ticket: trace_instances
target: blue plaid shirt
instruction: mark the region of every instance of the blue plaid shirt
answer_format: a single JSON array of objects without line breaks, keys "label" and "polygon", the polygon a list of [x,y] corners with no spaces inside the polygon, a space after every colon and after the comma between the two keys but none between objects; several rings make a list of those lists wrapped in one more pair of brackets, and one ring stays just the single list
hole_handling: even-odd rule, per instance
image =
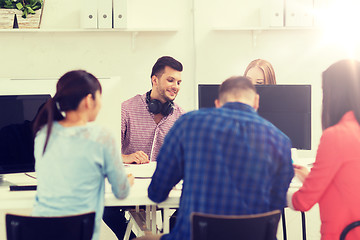
[{"label": "blue plaid shirt", "polygon": [[173,187],[183,178],[183,188],[175,227],[169,235],[164,235],[161,239],[190,239],[191,229],[190,216],[192,212],[227,215],[237,215],[261,213],[277,209],[283,209],[286,205],[286,193],[294,173],[291,158],[291,143],[288,137],[269,122],[260,117],[253,108],[243,103],[227,103],[221,108],[202,109],[185,114],[177,120],[165,138],[164,142],[157,159],[157,167],[148,190],[148,197],[155,202],[163,202]]}]

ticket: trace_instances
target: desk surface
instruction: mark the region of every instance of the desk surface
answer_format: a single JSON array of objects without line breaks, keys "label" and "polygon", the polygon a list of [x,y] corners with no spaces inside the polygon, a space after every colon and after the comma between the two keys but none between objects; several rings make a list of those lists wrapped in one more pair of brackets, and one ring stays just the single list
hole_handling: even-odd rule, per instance
[{"label": "desk surface", "polygon": [[[128,206],[151,205],[157,205],[149,199],[147,193],[147,189],[150,183],[151,179],[135,179],[134,185],[131,188],[130,193],[128,197],[124,199],[118,199],[112,194],[110,185],[106,180],[105,193],[105,206]],[[8,186],[0,186],[0,209],[32,208],[36,191],[10,191]],[[6,175],[6,180],[19,185],[27,185],[36,184],[36,180],[31,178],[27,176],[23,173],[17,174],[10,174]],[[178,206],[181,193],[181,190],[173,190],[169,195],[168,199],[160,204],[164,207],[174,207]]]},{"label": "desk surface", "polygon": [[[147,189],[151,180],[150,178],[142,178],[144,177],[152,174],[156,167],[156,163],[148,164],[148,169],[146,169],[146,165],[138,166],[129,166],[125,168],[128,173],[132,173],[136,176],[141,177],[140,179],[136,177],[134,185],[131,188],[130,195],[126,198],[121,200],[115,198],[111,191],[111,186],[106,181],[105,192],[105,206],[128,206],[151,205],[158,205],[159,207],[168,208],[176,207],[179,205],[179,201],[181,194],[181,190],[175,189],[171,191],[167,200],[159,204],[155,203],[148,198]],[[10,191],[8,186],[0,186],[0,209],[32,208],[36,191]],[[32,184],[36,184],[36,179],[33,179],[23,173],[17,174],[9,174],[5,175],[6,180],[19,185]],[[315,159],[296,159],[295,163],[306,165],[311,165]],[[296,178],[294,178],[290,186],[297,188],[303,184]]]}]

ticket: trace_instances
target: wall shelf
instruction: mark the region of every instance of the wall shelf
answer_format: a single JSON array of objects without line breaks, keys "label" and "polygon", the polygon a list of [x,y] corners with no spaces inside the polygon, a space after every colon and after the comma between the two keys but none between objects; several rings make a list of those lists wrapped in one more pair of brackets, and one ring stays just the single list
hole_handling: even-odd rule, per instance
[{"label": "wall shelf", "polygon": [[228,27],[230,28],[222,27],[217,27],[212,29],[215,31],[231,32],[244,31],[250,31],[252,34],[252,39],[253,47],[255,48],[257,44],[257,39],[260,34],[264,31],[317,31],[321,29],[318,27],[310,26],[312,27],[287,27],[283,26],[285,27],[244,27],[234,28]]},{"label": "wall shelf", "polygon": [[236,28],[228,27],[218,27],[212,29],[215,31],[266,31],[289,30],[318,30],[321,28],[312,26],[310,27],[287,27],[283,26],[285,27],[242,27]]},{"label": "wall shelf", "polygon": [[112,29],[114,28],[108,29],[80,29],[76,28],[70,29],[57,29],[53,28],[55,29],[0,29],[0,33],[43,33],[70,32],[81,33],[85,32],[89,32],[93,33],[97,32],[101,33],[106,32],[128,32],[132,33],[139,32],[177,32],[177,29],[173,28],[139,28],[119,29]]},{"label": "wall shelf", "polygon": [[66,29],[52,29],[48,28],[50,29],[0,29],[0,34],[3,33],[9,33],[14,34],[12,33],[30,34],[37,33],[35,34],[62,33],[130,33],[131,35],[131,47],[133,51],[136,49],[136,39],[140,32],[141,33],[161,33],[159,32],[166,33],[174,33],[178,31],[177,29],[173,28],[138,28],[116,29],[112,28],[106,29],[80,29],[76,28]]}]

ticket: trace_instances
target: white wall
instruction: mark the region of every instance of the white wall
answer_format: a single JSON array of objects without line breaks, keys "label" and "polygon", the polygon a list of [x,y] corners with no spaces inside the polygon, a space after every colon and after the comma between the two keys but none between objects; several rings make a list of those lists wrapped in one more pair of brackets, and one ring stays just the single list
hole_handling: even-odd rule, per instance
[{"label": "white wall", "polygon": [[[239,26],[238,22],[242,21],[247,25],[250,18],[254,23],[254,27],[261,26],[260,11],[244,16],[244,6],[252,5],[248,8],[253,10],[252,6],[258,6],[260,1],[265,5],[266,0],[257,0],[252,3],[245,0],[229,0],[219,1],[195,0],[195,52],[196,56],[195,69],[195,75],[196,83],[218,83],[233,75],[242,75],[249,62],[255,59],[260,58],[268,60],[274,67],[278,84],[312,84],[312,151],[300,151],[300,156],[311,157],[315,155],[317,147],[321,134],[321,103],[322,99],[321,84],[321,73],[331,64],[341,59],[351,57],[360,59],[359,40],[354,48],[349,50],[348,46],[344,46],[335,41],[328,41],[329,35],[334,40],[337,34],[327,35],[320,29],[290,29],[246,30],[218,30],[220,25],[224,28],[234,29]],[[233,3],[232,7],[220,5],[224,5]],[[231,21],[237,21],[234,25]],[[223,12],[218,10],[223,8]],[[216,23],[217,19],[220,23]]]},{"label": "white wall", "polygon": [[[151,80],[150,76],[152,67],[158,58],[164,55],[170,55],[182,62],[184,67],[182,89],[176,101],[187,110],[194,110],[194,62],[193,58],[194,48],[192,35],[193,29],[193,20],[190,1],[173,0],[169,1],[155,0],[150,2],[141,0],[132,0],[128,11],[134,11],[133,19],[129,19],[129,24],[140,31],[84,31],[80,29],[80,1],[62,0],[46,0],[42,20],[41,31],[0,31],[0,41],[1,65],[0,78],[25,79],[20,81],[0,81],[0,93],[11,93],[15,83],[19,86],[21,92],[35,93],[38,91],[43,93],[48,88],[51,94],[55,88],[55,82],[49,79],[57,79],[67,71],[77,69],[84,69],[103,79],[103,107],[98,118],[98,122],[105,124],[119,137],[120,131],[120,101],[145,92],[151,89]],[[170,20],[158,31],[150,31],[157,26],[159,20],[154,17],[161,13],[159,19],[165,18]],[[169,10],[162,14],[158,6],[168,6]],[[176,14],[171,14],[172,6],[176,6]],[[115,76],[120,77],[109,81],[105,79]],[[163,27],[172,31],[162,31]],[[43,79],[35,82],[34,79]],[[116,85],[116,79],[120,80]],[[136,11],[138,6],[140,10]]]},{"label": "white wall", "polygon": [[[61,0],[46,0],[41,27],[45,31],[0,31],[1,72],[0,78],[58,78],[65,72],[75,69],[85,69],[100,77],[120,76],[122,89],[121,96],[125,99],[139,93],[143,93],[151,88],[150,77],[151,69],[157,58],[163,55],[170,55],[181,61],[184,65],[182,89],[176,101],[188,111],[197,109],[197,83],[220,83],[229,76],[242,74],[250,61],[257,58],[262,58],[271,62],[275,68],[278,84],[312,84],[312,151],[302,151],[303,156],[314,156],[321,133],[320,115],[321,109],[321,74],[332,62],[351,56],[359,59],[359,42],[350,51],[348,46],[342,46],[330,41],[345,33],[326,35],[319,29],[223,30],[218,29],[234,28],[250,25],[257,27],[263,24],[263,16],[266,0],[258,0],[250,2],[245,0],[189,0],[185,1],[179,0],[129,0],[128,22],[130,27],[143,30],[137,31],[80,31],[80,21],[81,1]],[[162,27],[171,31],[141,31]],[[0,82],[1,89],[7,87]]]},{"label": "white wall", "polygon": [[130,27],[148,29],[159,27],[177,29],[172,31],[77,31],[80,27],[81,1],[61,0],[46,0],[44,9],[41,28],[47,30],[38,32],[0,31],[1,72],[0,78],[58,78],[65,72],[75,69],[85,69],[100,77],[120,76],[123,90],[121,94],[124,99],[151,89],[150,76],[151,69],[157,58],[163,55],[170,55],[181,61],[184,65],[182,89],[177,99],[178,103],[189,111],[197,108],[197,83],[219,83],[230,76],[242,74],[250,61],[257,58],[264,58],[273,64],[279,84],[312,84],[312,151],[302,151],[303,156],[314,156],[321,133],[320,115],[321,107],[321,72],[335,61],[351,56],[359,58],[359,44],[356,44],[353,51],[334,43],[324,43],[337,36],[336,32],[326,38],[320,29],[286,30],[216,30],[220,28],[228,28],[251,25],[258,26],[263,24],[262,15],[265,7],[259,7],[266,0],[257,0],[250,3],[244,0],[209,1],[203,0],[156,0],[152,1],[138,0],[129,1],[128,23]]},{"label": "white wall", "polygon": [[[151,88],[150,73],[153,65],[160,56],[170,55],[182,62],[184,66],[182,90],[177,100],[187,110],[193,109],[194,90],[194,60],[193,55],[194,51],[192,33],[192,20],[191,1],[171,0],[177,8],[167,10],[167,14],[162,14],[158,7],[143,1],[148,12],[164,17],[169,17],[172,11],[176,10],[174,23],[177,27],[177,31],[141,31],[137,32],[125,31],[76,31],[80,25],[80,1],[60,0],[46,0],[44,10],[41,28],[48,31],[33,32],[29,31],[24,32],[20,31],[13,32],[7,31],[0,31],[0,43],[1,65],[0,78],[58,78],[67,71],[75,69],[84,69],[99,77],[121,76],[124,92],[120,93],[127,98],[139,93],[143,93]],[[143,19],[144,26],[148,28],[149,19]],[[134,27],[141,24],[133,22]],[[162,0],[157,0],[159,6]],[[66,31],[59,31],[59,29],[66,29]]]},{"label": "white wall", "polygon": [[[150,75],[151,69],[157,58],[164,55],[170,55],[181,61],[184,66],[182,88],[176,102],[189,111],[197,108],[197,83],[219,83],[233,75],[241,75],[250,61],[257,58],[266,59],[273,64],[279,84],[312,84],[312,151],[302,151],[302,156],[314,156],[321,133],[320,115],[321,107],[321,73],[331,64],[338,60],[349,57],[360,58],[360,40],[352,47],[339,45],[336,41],[329,42],[325,40],[333,40],[341,34],[325,35],[320,29],[243,30],[216,30],[215,27],[243,18],[243,25],[262,25],[261,12],[254,7],[263,4],[268,0],[259,0],[253,1],[241,0],[133,0],[132,4],[138,4],[138,8],[132,6],[133,14],[129,24],[137,28],[150,28],[159,23],[159,18],[165,19],[166,23],[171,22],[170,26],[176,26],[177,31],[76,31],[80,26],[80,17],[81,1],[63,0],[46,0],[42,22],[42,29],[48,30],[39,32],[25,31],[0,31],[0,47],[1,65],[0,78],[53,78],[57,79],[67,71],[81,68],[89,71],[98,77],[120,76],[121,87],[117,86],[122,100],[139,93],[143,93],[151,88]],[[9,87],[6,82],[0,80],[1,93]],[[244,6],[237,6],[239,10],[235,10],[226,4],[245,5],[250,11],[244,10]],[[65,31],[57,31],[60,29],[68,29]],[[114,107],[119,103],[114,102]]]}]

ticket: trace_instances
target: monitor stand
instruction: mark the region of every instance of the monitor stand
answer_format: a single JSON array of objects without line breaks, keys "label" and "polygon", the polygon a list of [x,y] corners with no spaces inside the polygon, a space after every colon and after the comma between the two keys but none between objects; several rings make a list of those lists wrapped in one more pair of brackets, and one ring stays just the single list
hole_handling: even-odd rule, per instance
[{"label": "monitor stand", "polygon": [[291,148],[291,153],[292,161],[295,162],[298,158],[298,153],[296,148]]},{"label": "monitor stand", "polygon": [[0,186],[7,186],[14,185],[14,184],[8,181],[6,181],[5,176],[4,174],[0,174]]}]

